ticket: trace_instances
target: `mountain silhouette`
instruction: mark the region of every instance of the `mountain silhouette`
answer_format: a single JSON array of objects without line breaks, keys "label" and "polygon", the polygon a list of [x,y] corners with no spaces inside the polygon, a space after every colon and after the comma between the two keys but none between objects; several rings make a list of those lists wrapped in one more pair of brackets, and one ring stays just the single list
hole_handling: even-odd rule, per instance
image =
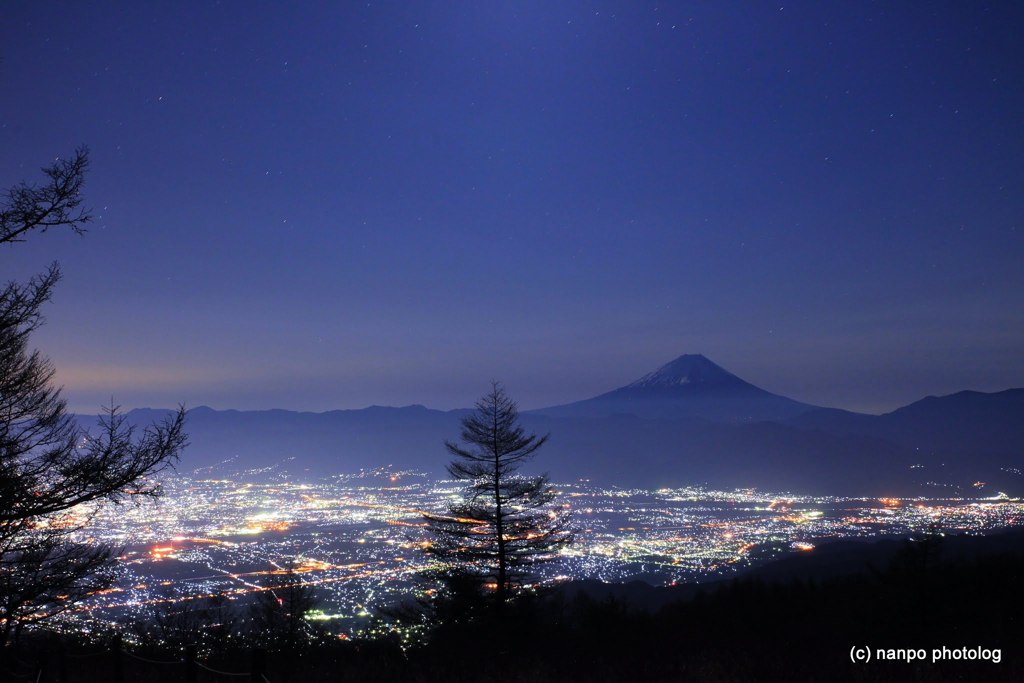
[{"label": "mountain silhouette", "polygon": [[866,436],[881,439],[926,453],[943,453],[968,457],[973,461],[1014,456],[1019,458],[1024,451],[1024,389],[1011,389],[993,393],[964,391],[944,396],[930,396],[883,415],[867,415],[832,409],[823,409],[804,413],[789,420],[788,424],[805,429],[813,429],[841,435]]},{"label": "mountain silhouette", "polygon": [[[531,467],[549,472],[555,481],[568,482],[583,478],[607,485],[650,487],[704,484],[719,488],[750,487],[799,493],[853,495],[989,495],[997,491],[1024,494],[1024,388],[988,394],[969,391],[942,397],[929,397],[883,415],[869,415],[809,405],[759,389],[700,355],[684,355],[623,387],[584,401],[522,413],[523,426],[529,431],[553,436]],[[443,440],[457,437],[466,410],[439,411],[417,405],[320,412],[215,410],[204,406],[189,411],[186,422],[191,444],[183,455],[179,470],[214,468],[223,473],[263,470],[302,477],[346,474],[388,466],[444,477],[448,457]],[[143,409],[128,412],[129,421],[141,428],[170,411]]]},{"label": "mountain silhouette", "polygon": [[687,354],[679,357],[625,386],[589,399],[534,411],[540,414],[565,417],[604,417],[617,414],[628,414],[646,418],[699,418],[716,422],[743,423],[784,420],[820,408],[771,393],[739,378],[700,354]]}]

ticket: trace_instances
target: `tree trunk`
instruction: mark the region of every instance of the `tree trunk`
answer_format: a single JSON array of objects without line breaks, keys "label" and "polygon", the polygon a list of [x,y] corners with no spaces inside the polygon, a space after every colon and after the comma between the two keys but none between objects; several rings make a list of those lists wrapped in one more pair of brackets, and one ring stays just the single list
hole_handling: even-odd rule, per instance
[{"label": "tree trunk", "polygon": [[493,443],[494,463],[495,515],[495,524],[497,537],[498,559],[498,573],[496,591],[497,604],[502,605],[505,601],[507,580],[506,553],[503,524],[503,516],[501,502],[500,473],[500,450],[498,440],[498,419],[497,400],[495,406],[493,414]]}]

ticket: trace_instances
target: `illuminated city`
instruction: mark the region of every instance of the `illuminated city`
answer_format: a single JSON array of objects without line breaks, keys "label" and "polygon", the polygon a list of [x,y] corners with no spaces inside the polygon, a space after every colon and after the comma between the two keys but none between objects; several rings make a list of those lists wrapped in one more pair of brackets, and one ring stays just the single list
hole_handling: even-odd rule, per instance
[{"label": "illuminated city", "polygon": [[[319,587],[320,609],[310,616],[338,634],[363,633],[378,609],[408,599],[414,576],[426,566],[421,511],[438,511],[460,489],[451,482],[434,482],[415,472],[378,470],[308,482],[271,469],[218,478],[209,475],[177,476],[166,482],[165,496],[152,504],[103,508],[89,531],[89,539],[125,547],[117,585],[93,597],[64,618],[66,628],[91,628],[101,624],[146,621],[155,605],[223,594],[242,607],[253,593],[275,586],[291,563],[305,582]],[[581,481],[560,486],[560,503],[569,508],[576,539],[555,562],[543,567],[541,578],[547,584],[583,579],[617,582],[641,580],[657,585],[713,580],[786,553],[813,552],[817,544],[835,539],[909,535],[932,528],[955,534],[979,534],[1023,523],[1024,502],[1001,495],[968,499],[877,499],[793,496],[753,490],[715,491],[696,487],[650,491],[601,488]]]}]

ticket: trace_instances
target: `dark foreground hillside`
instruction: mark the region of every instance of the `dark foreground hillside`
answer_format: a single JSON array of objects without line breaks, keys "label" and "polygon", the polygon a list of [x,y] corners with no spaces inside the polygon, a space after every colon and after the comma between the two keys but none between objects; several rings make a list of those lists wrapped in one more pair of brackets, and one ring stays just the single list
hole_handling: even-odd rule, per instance
[{"label": "dark foreground hillside", "polygon": [[[774,681],[1024,681],[1024,541],[1019,533],[992,539],[924,537],[900,544],[865,545],[860,559],[849,548],[809,569],[773,566],[645,612],[621,598],[563,594],[470,619],[463,615],[435,631],[428,646],[404,652],[390,643],[333,642],[309,647],[300,654],[270,648],[263,671],[270,682],[284,681],[467,681],[700,681],[728,683]],[[120,665],[103,647],[36,638],[5,657],[4,675],[10,680],[69,681],[221,681],[246,679],[219,675],[198,666],[147,664],[141,657],[162,661],[180,660],[180,654],[156,649],[122,653]],[[203,659],[202,665],[228,672],[250,671],[253,652],[240,648]],[[891,651],[900,661],[879,661],[879,650]],[[981,652],[987,661],[950,660]],[[870,650],[870,662],[851,662],[851,655],[863,656]],[[916,650],[922,661],[906,661],[908,649]],[[43,663],[42,674],[25,664]]]}]

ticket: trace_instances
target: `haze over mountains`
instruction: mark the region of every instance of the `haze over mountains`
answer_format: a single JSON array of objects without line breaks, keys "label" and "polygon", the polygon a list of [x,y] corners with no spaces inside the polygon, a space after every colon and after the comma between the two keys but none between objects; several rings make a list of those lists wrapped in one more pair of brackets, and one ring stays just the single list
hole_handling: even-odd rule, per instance
[{"label": "haze over mountains", "polygon": [[[654,487],[705,484],[721,488],[750,487],[804,493],[859,495],[988,495],[997,491],[1024,492],[1024,388],[989,394],[967,391],[943,397],[930,397],[878,417],[810,405],[765,391],[732,374],[701,355],[683,355],[630,384],[586,400],[522,413],[527,430],[552,433],[551,442],[538,454],[534,469],[548,471],[557,482],[586,478],[609,485]],[[226,471],[285,465],[289,473],[320,476],[388,465],[442,476],[448,459],[442,441],[457,437],[464,410],[439,411],[416,405],[309,413],[288,411],[218,411],[204,406],[189,411],[188,431],[192,440],[181,465],[183,470],[206,467],[231,459]],[[168,411],[145,409],[129,412],[132,423],[147,424]]]}]

